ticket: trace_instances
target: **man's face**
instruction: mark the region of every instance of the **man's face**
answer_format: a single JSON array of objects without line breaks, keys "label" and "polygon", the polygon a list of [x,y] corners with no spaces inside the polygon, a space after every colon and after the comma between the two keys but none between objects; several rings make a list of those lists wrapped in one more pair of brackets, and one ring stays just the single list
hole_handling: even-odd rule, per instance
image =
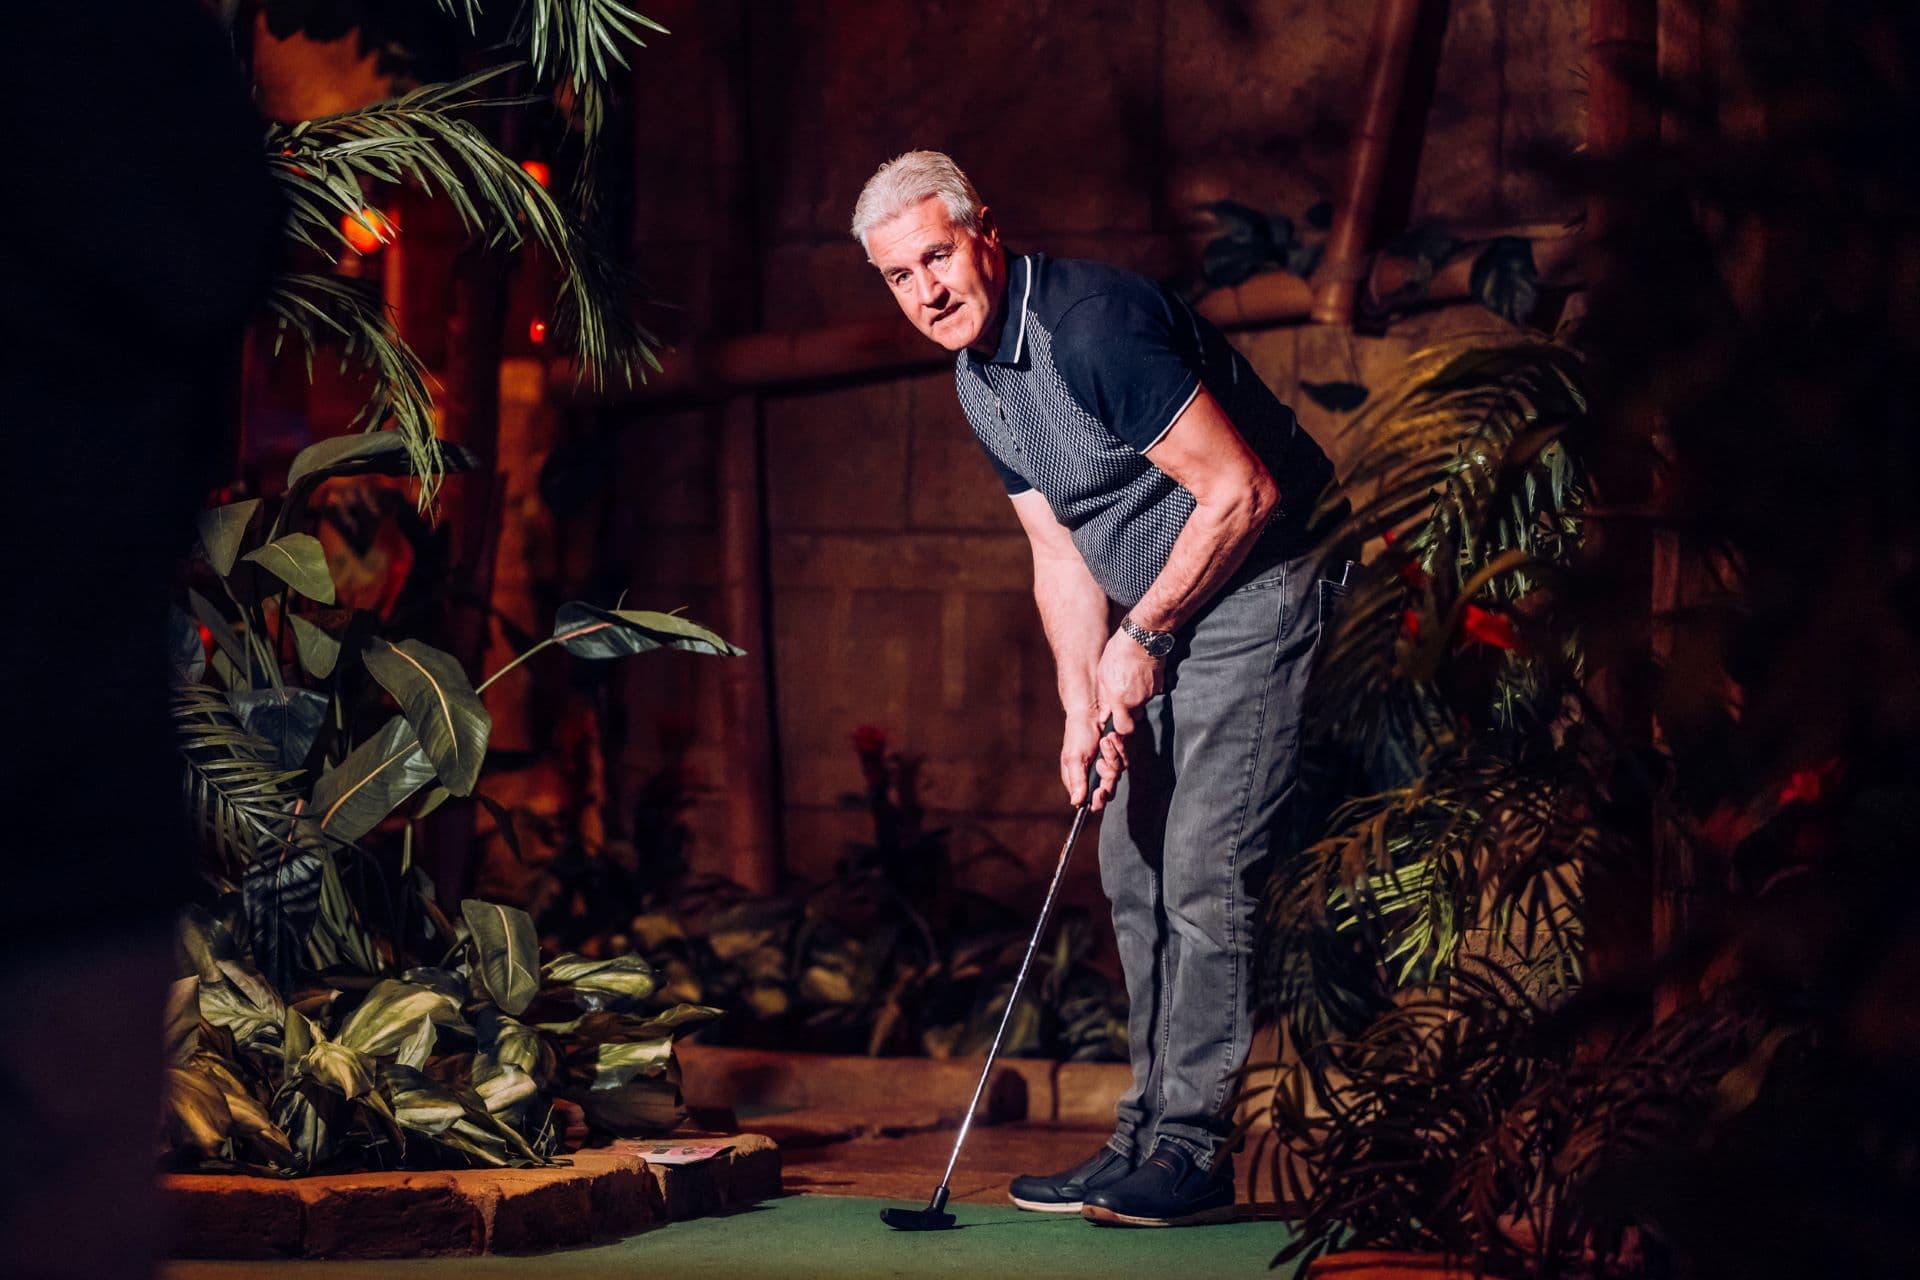
[{"label": "man's face", "polygon": [[868,252],[907,318],[924,334],[949,351],[985,346],[996,339],[1006,271],[999,237],[988,210],[981,210],[981,230],[974,231],[955,224],[940,197],[930,196],[868,232]]}]

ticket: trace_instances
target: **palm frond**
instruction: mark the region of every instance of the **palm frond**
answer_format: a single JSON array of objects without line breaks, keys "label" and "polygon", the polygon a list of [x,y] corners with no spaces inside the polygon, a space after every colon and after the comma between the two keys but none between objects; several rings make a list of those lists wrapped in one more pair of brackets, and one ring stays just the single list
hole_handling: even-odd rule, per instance
[{"label": "palm frond", "polygon": [[[1410,773],[1410,763],[1422,751],[1444,749],[1459,734],[1461,709],[1434,680],[1466,603],[1477,597],[1492,607],[1508,607],[1536,592],[1575,551],[1588,487],[1569,439],[1583,429],[1589,408],[1581,357],[1559,344],[1529,339],[1488,348],[1483,335],[1439,346],[1413,356],[1408,376],[1350,427],[1360,442],[1342,482],[1354,505],[1331,536],[1341,545],[1360,546],[1384,538],[1387,547],[1358,581],[1323,645],[1308,709],[1309,725],[1330,728],[1379,774]],[[1512,655],[1497,665],[1489,697],[1493,719],[1508,726],[1550,713],[1559,692],[1537,663]],[[1577,652],[1534,655],[1576,665]]]},{"label": "palm frond", "polygon": [[314,355],[325,350],[338,351],[344,366],[353,362],[371,374],[372,389],[353,426],[377,430],[391,420],[398,435],[405,441],[412,470],[420,480],[419,500],[423,509],[430,505],[444,469],[444,452],[434,433],[434,404],[424,363],[398,333],[383,298],[369,286],[339,277],[305,272],[284,272],[270,286],[265,304],[276,325],[275,354],[290,331],[302,341],[310,378]]},{"label": "palm frond", "polygon": [[492,107],[524,105],[535,100],[524,96],[486,96],[479,90],[515,69],[504,65],[443,84],[425,85],[399,98],[269,131],[268,155],[291,210],[293,235],[325,252],[346,240],[340,220],[365,216],[361,181],[420,183],[430,194],[449,200],[466,231],[489,246],[517,250],[530,242],[552,256],[562,274],[556,334],[578,352],[581,376],[598,388],[610,370],[631,381],[641,363],[658,368],[654,338],[630,316],[628,284],[601,244],[514,158],[497,148],[464,113]]},{"label": "palm frond", "polygon": [[299,772],[280,768],[273,746],[245,730],[220,692],[206,685],[191,684],[176,687],[171,707],[183,759],[185,797],[212,875],[232,885],[265,847],[284,845],[301,795]]},{"label": "palm frond", "polygon": [[515,38],[526,43],[535,72],[544,82],[568,84],[577,92],[610,85],[616,75],[628,68],[628,47],[644,47],[643,30],[667,35],[667,29],[620,0],[527,0],[516,23]]}]

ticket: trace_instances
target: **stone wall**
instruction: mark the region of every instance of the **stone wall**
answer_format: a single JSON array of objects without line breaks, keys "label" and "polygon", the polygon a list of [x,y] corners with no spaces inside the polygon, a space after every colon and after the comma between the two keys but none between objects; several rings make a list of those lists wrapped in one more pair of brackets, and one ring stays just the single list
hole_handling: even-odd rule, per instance
[{"label": "stone wall", "polygon": [[[636,80],[636,257],[666,306],[652,316],[661,332],[684,339],[889,315],[893,306],[843,229],[859,186],[878,162],[916,145],[949,149],[976,179],[1015,248],[1106,258],[1165,278],[1190,269],[1207,228],[1195,205],[1221,197],[1296,216],[1338,191],[1373,7],[1344,0],[1002,0],[986,3],[821,0],[739,5],[673,0],[641,6],[673,30],[643,54]],[[1054,764],[1059,722],[1050,661],[1031,604],[1025,542],[953,403],[950,374],[935,373],[796,390],[764,398],[772,620],[787,867],[804,875],[825,875],[844,840],[866,835],[865,816],[839,803],[860,782],[848,735],[857,724],[881,725],[897,748],[926,757],[925,796],[937,819],[991,834],[1036,867],[1049,864],[1066,822]],[[1399,201],[1410,219],[1440,218],[1459,230],[1564,223],[1579,210],[1527,163],[1535,147],[1567,152],[1580,137],[1586,6],[1578,0],[1454,0],[1415,172]],[[626,406],[595,412],[615,451],[618,493],[601,528],[607,569],[638,603],[712,616],[717,578],[716,409]],[[1487,312],[1469,308],[1430,313],[1375,339],[1299,326],[1239,336],[1262,375],[1337,456],[1339,420],[1298,396],[1301,379],[1387,384],[1404,355],[1440,334],[1497,325]],[[691,718],[702,857],[718,867],[719,814],[730,794],[719,751],[720,698],[712,661],[673,655],[620,668],[631,729],[617,751],[628,783],[657,765],[656,721]],[[1089,856],[1073,892],[1097,898]]]}]

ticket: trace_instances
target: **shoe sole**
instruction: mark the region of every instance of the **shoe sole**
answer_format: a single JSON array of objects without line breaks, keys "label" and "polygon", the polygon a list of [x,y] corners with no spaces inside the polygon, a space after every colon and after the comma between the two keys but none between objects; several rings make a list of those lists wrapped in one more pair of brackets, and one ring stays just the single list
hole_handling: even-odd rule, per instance
[{"label": "shoe sole", "polygon": [[1087,1205],[1082,1208],[1082,1216],[1093,1225],[1108,1226],[1158,1228],[1209,1225],[1233,1221],[1238,1215],[1238,1207],[1232,1204],[1173,1218],[1157,1218],[1124,1214],[1098,1206]]},{"label": "shoe sole", "polygon": [[1053,1203],[1033,1201],[1010,1195],[1009,1198],[1014,1205],[1023,1210],[1042,1213],[1067,1214],[1080,1214],[1084,1207],[1083,1202],[1067,1202]]}]

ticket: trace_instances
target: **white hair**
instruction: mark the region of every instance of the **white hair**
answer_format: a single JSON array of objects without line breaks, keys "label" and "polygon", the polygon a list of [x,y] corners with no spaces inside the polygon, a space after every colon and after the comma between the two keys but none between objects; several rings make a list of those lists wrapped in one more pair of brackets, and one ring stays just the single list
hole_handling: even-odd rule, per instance
[{"label": "white hair", "polygon": [[851,234],[871,256],[867,237],[873,229],[929,197],[939,196],[954,223],[974,232],[980,228],[981,200],[971,181],[950,157],[938,151],[919,150],[907,152],[881,165],[863,187],[852,215]]}]

